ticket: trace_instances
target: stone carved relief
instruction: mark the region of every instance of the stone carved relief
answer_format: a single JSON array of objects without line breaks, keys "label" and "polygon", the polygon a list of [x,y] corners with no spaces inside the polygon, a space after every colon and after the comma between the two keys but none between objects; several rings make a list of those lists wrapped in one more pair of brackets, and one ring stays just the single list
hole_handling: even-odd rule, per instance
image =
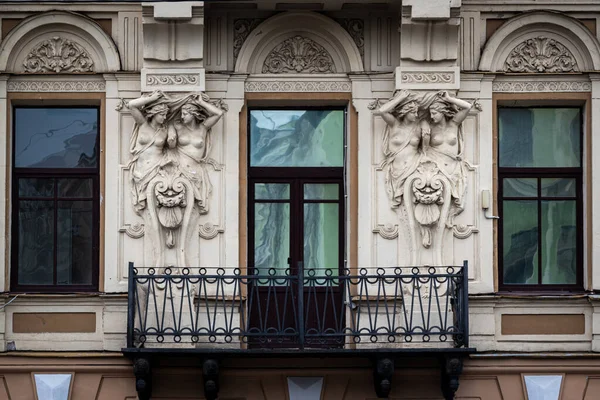
[{"label": "stone carved relief", "polygon": [[150,74],[146,76],[146,83],[148,86],[169,85],[197,85],[199,78],[198,74]]},{"label": "stone carved relief", "polygon": [[132,189],[132,201],[135,212],[143,218],[144,224],[132,231],[134,238],[138,233],[146,238],[152,251],[150,267],[160,268],[166,266],[166,258],[173,267],[189,267],[187,260],[187,244],[195,232],[202,229],[198,222],[200,216],[209,212],[209,199],[212,188],[208,173],[209,166],[218,166],[217,162],[210,158],[210,130],[219,120],[227,109],[222,102],[212,101],[204,93],[192,94],[173,99],[158,90],[149,95],[119,104],[129,108],[136,123],[132,134],[130,150],[131,154],[129,165]]},{"label": "stone carved relief", "polygon": [[[454,221],[455,217],[464,210],[467,176],[467,172],[474,169],[464,158],[464,142],[462,128],[462,123],[472,108],[480,109],[478,102],[473,104],[451,96],[446,92],[416,94],[405,90],[400,90],[388,101],[381,106],[377,101],[370,105],[377,115],[381,115],[387,125],[384,133],[383,144],[384,159],[380,166],[385,175],[385,186],[393,209],[398,210],[398,217],[408,220],[402,225],[408,225],[409,231],[412,265],[419,265],[419,253],[421,248],[433,250],[434,265],[443,265],[443,238],[446,232],[451,231],[457,238],[466,238],[476,230],[473,226],[457,225]],[[383,238],[395,238],[396,235],[376,230]]]},{"label": "stone carved relief", "polygon": [[591,92],[592,86],[590,82],[564,81],[555,81],[521,82],[510,81],[512,82],[494,82],[492,88],[493,92]]},{"label": "stone carved relief", "polygon": [[343,19],[335,19],[350,35],[354,41],[359,51],[361,57],[364,61],[364,22],[362,19],[352,18],[347,18]]},{"label": "stone carved relief", "polygon": [[93,61],[89,55],[82,46],[70,40],[55,36],[48,40],[43,41],[33,48],[24,60],[23,65],[26,73],[72,73],[93,72]]},{"label": "stone carved relief", "polygon": [[234,58],[233,63],[235,64],[240,51],[246,39],[253,30],[265,20],[263,19],[235,19],[233,28],[234,32],[234,37],[233,54]]},{"label": "stone carved relief", "polygon": [[532,38],[525,41],[516,46],[509,54],[505,62],[503,70],[507,72],[544,73],[553,73],[578,72],[579,70],[577,63],[572,53],[563,45],[555,40],[541,36],[536,38]]},{"label": "stone carved relief", "polygon": [[455,83],[455,73],[448,73],[434,72],[424,73],[420,72],[410,73],[403,72],[401,76],[401,82],[404,83]]},{"label": "stone carved relief", "polygon": [[262,73],[271,73],[275,74],[284,73],[336,73],[336,68],[334,62],[331,56],[324,47],[309,38],[297,35],[284,41],[273,49],[266,58],[263,65]]},{"label": "stone carved relief", "polygon": [[35,81],[25,80],[21,81],[15,80],[16,81],[10,80],[7,86],[7,91],[10,92],[104,92],[106,89],[106,85],[104,81],[50,81],[46,80],[40,81]]}]

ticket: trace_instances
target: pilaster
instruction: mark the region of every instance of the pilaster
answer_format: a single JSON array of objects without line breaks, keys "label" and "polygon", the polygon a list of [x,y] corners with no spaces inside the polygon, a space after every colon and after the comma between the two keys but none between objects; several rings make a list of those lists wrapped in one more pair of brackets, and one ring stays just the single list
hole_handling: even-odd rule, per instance
[{"label": "pilaster", "polygon": [[204,27],[204,3],[195,1],[185,2],[142,3],[142,15],[144,44],[143,49],[142,92],[150,92],[156,90],[175,92],[205,91],[205,75],[203,59]]},{"label": "pilaster", "polygon": [[434,0],[425,2],[416,0],[403,1],[401,23],[401,45],[400,64],[396,69],[396,89],[437,90],[454,90],[460,88],[460,69],[458,65],[460,14],[461,0]]}]

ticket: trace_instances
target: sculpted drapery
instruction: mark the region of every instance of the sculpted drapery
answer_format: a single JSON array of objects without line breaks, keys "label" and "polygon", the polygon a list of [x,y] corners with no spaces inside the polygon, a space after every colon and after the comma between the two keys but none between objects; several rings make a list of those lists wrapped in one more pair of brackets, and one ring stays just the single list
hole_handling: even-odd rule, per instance
[{"label": "sculpted drapery", "polygon": [[[409,228],[411,232],[413,253],[417,249],[416,231],[420,231],[421,245],[425,248],[431,248],[436,241],[441,241],[445,228],[453,229],[455,216],[464,210],[468,164],[464,159],[464,136],[462,130],[462,123],[474,105],[470,103],[451,96],[445,91],[434,93],[414,93],[404,90],[399,90],[375,112],[387,122],[383,137],[383,149],[384,159],[380,165],[385,175],[385,186],[393,209],[397,209],[403,206],[407,212]],[[441,245],[437,245],[435,263],[441,263]]]},{"label": "sculpted drapery", "polygon": [[186,245],[198,216],[208,212],[211,189],[208,167],[217,164],[209,157],[210,149],[210,130],[222,116],[224,111],[211,102],[205,94],[199,93],[177,98],[172,98],[158,91],[131,101],[128,106],[136,123],[131,137],[130,148],[131,157],[129,165],[131,179],[132,203],[137,214],[142,216],[152,246],[153,256],[153,267],[164,267],[165,249],[177,248],[176,255],[177,267],[189,266],[186,260]]}]

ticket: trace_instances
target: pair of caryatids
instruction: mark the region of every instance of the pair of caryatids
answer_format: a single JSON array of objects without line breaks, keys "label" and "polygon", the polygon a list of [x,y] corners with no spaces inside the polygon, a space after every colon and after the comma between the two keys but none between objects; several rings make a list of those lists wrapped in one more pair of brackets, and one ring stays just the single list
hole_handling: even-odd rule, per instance
[{"label": "pair of caryatids", "polygon": [[[432,244],[428,228],[437,224],[443,215],[445,224],[450,228],[453,224],[454,217],[464,209],[464,199],[467,179],[466,172],[468,165],[463,157],[464,147],[462,124],[469,112],[473,108],[473,104],[449,95],[446,91],[437,92],[413,93],[401,89],[375,112],[387,123],[383,140],[384,159],[382,166],[385,176],[385,185],[393,208],[399,208],[407,194],[412,196],[412,200],[404,202],[423,229],[423,246],[428,247]],[[452,203],[443,207],[444,202]]]},{"label": "pair of caryatids", "polygon": [[132,134],[130,147],[131,159],[129,164],[132,187],[132,201],[136,212],[141,215],[148,209],[150,222],[155,231],[161,226],[166,230],[166,246],[172,248],[175,244],[174,231],[186,223],[195,207],[198,214],[208,213],[208,199],[211,189],[207,165],[215,164],[209,156],[210,148],[210,130],[223,115],[224,110],[213,104],[205,94],[201,93],[172,98],[159,91],[155,91],[151,94],[132,100],[127,104],[136,123]]}]

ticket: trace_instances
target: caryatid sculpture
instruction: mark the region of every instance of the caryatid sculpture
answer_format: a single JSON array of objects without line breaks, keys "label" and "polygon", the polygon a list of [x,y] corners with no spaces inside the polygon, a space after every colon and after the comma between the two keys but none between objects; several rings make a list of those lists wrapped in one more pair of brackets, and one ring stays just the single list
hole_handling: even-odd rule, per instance
[{"label": "caryatid sculpture", "polygon": [[383,152],[385,157],[381,165],[385,175],[385,186],[393,208],[405,207],[410,231],[412,260],[413,265],[417,265],[418,236],[423,247],[427,249],[434,247],[434,264],[442,265],[442,242],[445,229],[454,229],[454,216],[461,213],[464,209],[468,164],[464,159],[464,143],[462,124],[473,106],[471,103],[451,96],[446,92],[418,94],[399,89],[393,97],[379,108],[375,113],[383,118],[387,125],[383,136]]},{"label": "caryatid sculpture", "polygon": [[130,101],[128,106],[136,123],[132,134],[130,147],[131,157],[129,165],[132,189],[132,202],[136,213],[142,217],[153,248],[153,267],[158,268],[165,267],[165,250],[170,249],[175,250],[176,267],[189,267],[186,257],[186,244],[195,230],[199,215],[209,213],[209,197],[212,188],[207,166],[217,164],[209,157],[210,147],[210,130],[223,115],[224,109],[217,106],[203,93],[189,95],[179,98],[171,98],[158,90],[149,95]]}]

